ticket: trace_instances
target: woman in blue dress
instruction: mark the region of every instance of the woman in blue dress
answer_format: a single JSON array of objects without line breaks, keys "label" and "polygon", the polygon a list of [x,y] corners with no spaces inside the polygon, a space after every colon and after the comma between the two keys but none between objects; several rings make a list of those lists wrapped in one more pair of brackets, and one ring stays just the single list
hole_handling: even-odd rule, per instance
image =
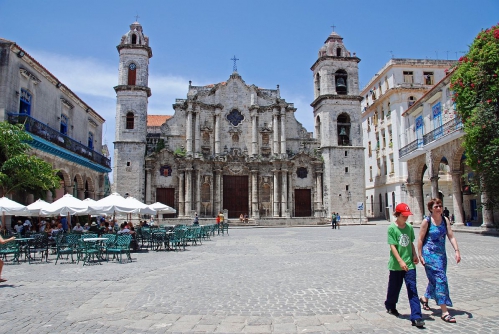
[{"label": "woman in blue dress", "polygon": [[458,264],[461,259],[458,245],[453,233],[449,220],[442,215],[442,200],[434,198],[428,202],[428,209],[432,214],[423,220],[420,229],[418,245],[418,251],[421,264],[425,267],[426,274],[428,279],[428,285],[424,297],[419,298],[424,310],[430,310],[428,303],[428,299],[434,299],[440,307],[442,312],[441,319],[446,322],[455,323],[455,318],[449,314],[447,307],[453,305],[449,295],[448,281],[446,276],[447,260],[445,245],[445,238],[447,237],[451,243],[455,251],[455,259]]}]

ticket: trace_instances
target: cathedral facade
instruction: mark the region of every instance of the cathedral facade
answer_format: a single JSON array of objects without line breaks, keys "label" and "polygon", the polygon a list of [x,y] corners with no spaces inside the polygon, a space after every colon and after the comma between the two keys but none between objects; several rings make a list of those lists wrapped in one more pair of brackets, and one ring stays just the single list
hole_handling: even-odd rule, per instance
[{"label": "cathedral facade", "polygon": [[143,34],[141,24],[134,22],[118,47],[120,58],[119,86],[115,87],[117,95],[114,188],[122,195],[127,193],[147,203],[159,201],[176,208],[179,217],[191,217],[195,211],[202,217],[211,217],[225,210],[230,218],[246,214],[251,218],[260,219],[303,217],[329,217],[333,211],[342,213],[342,217],[364,217],[363,211],[358,211],[358,205],[364,202],[364,167],[357,65],[360,60],[346,50],[339,35],[332,33],[320,50],[318,59],[312,68],[316,94],[313,102],[315,125],[315,133],[308,132],[295,117],[296,107],[282,97],[278,86],[274,89],[264,89],[248,83],[234,70],[227,81],[205,86],[189,85],[187,96],[174,102],[174,115],[147,115],[147,99],[151,92],[147,84],[148,62],[152,54],[147,37]]}]

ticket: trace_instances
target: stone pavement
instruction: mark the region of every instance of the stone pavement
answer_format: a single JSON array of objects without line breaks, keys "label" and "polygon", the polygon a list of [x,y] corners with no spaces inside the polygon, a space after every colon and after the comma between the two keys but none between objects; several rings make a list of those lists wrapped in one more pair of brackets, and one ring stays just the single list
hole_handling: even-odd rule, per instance
[{"label": "stone pavement", "polygon": [[[386,314],[383,306],[388,276],[387,263],[389,251],[386,242],[386,226],[344,226],[339,231],[327,227],[265,228],[233,228],[228,236],[217,236],[199,246],[189,246],[186,251],[135,253],[133,263],[106,263],[99,265],[85,266],[68,263],[6,264],[3,276],[10,281],[0,284],[0,333],[298,333],[366,333],[375,332],[392,333],[419,332],[410,324],[408,303],[404,286],[398,307],[403,316],[399,319]],[[455,306],[451,311],[456,317],[458,324],[448,324],[439,319],[439,309],[431,302],[432,311],[423,311],[428,333],[493,333],[499,331],[499,241],[497,237],[463,233],[456,233],[463,259],[459,266],[450,258],[448,272],[451,296]],[[425,271],[418,265],[418,286],[420,295],[425,291]],[[448,254],[453,254],[448,242]]]}]

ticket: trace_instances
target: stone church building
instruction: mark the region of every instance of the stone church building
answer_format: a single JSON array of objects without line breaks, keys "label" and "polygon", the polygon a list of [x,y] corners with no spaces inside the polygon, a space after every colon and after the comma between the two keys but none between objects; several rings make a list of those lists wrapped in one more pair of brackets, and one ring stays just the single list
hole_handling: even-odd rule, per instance
[{"label": "stone church building", "polygon": [[173,115],[147,115],[147,104],[151,91],[148,85],[148,66],[152,50],[140,24],[134,22],[117,47],[119,54],[119,84],[114,88],[117,94],[114,181],[115,190],[122,195],[128,194],[148,203],[159,201],[174,207],[179,218],[192,216],[195,211],[202,217],[212,217],[220,211],[227,211],[229,219],[244,214],[259,221],[298,217],[306,222],[328,216],[339,211],[343,218],[364,219],[364,211],[357,208],[364,203],[364,149],[362,145],[361,114],[358,81],[358,58],[346,49],[340,36],[333,32],[327,39],[311,69],[313,73],[310,87],[315,90],[314,109],[315,131],[309,133],[295,117],[296,107],[282,97],[278,86],[274,89],[265,89],[244,81],[237,71],[233,72],[225,82],[204,86],[195,86],[190,81],[187,96],[175,100]]}]

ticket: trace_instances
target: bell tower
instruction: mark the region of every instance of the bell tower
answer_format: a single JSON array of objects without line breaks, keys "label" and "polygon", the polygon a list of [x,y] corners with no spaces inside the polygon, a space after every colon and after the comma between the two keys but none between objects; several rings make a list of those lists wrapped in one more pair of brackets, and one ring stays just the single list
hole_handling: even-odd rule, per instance
[{"label": "bell tower", "polygon": [[119,55],[119,72],[118,85],[114,87],[117,95],[116,112],[116,127],[114,147],[114,159],[113,178],[115,191],[122,195],[128,194],[142,201],[144,200],[145,186],[145,162],[147,123],[147,117],[148,99],[151,95],[151,91],[148,85],[148,70],[149,60],[152,56],[152,50],[149,46],[149,38],[143,34],[142,26],[139,22],[135,22],[130,25],[130,31],[121,37],[121,41],[117,48]]},{"label": "bell tower", "polygon": [[362,138],[361,97],[359,93],[358,68],[359,58],[349,52],[343,44],[343,38],[333,30],[319,51],[317,60],[312,66],[314,85],[314,100],[311,105],[314,110],[315,138],[320,141],[320,148],[324,163],[323,190],[323,198],[324,208],[327,216],[331,216],[332,212],[339,212],[342,218],[354,218],[365,217],[364,210],[358,210],[357,204],[365,202],[364,165],[364,150]]}]

